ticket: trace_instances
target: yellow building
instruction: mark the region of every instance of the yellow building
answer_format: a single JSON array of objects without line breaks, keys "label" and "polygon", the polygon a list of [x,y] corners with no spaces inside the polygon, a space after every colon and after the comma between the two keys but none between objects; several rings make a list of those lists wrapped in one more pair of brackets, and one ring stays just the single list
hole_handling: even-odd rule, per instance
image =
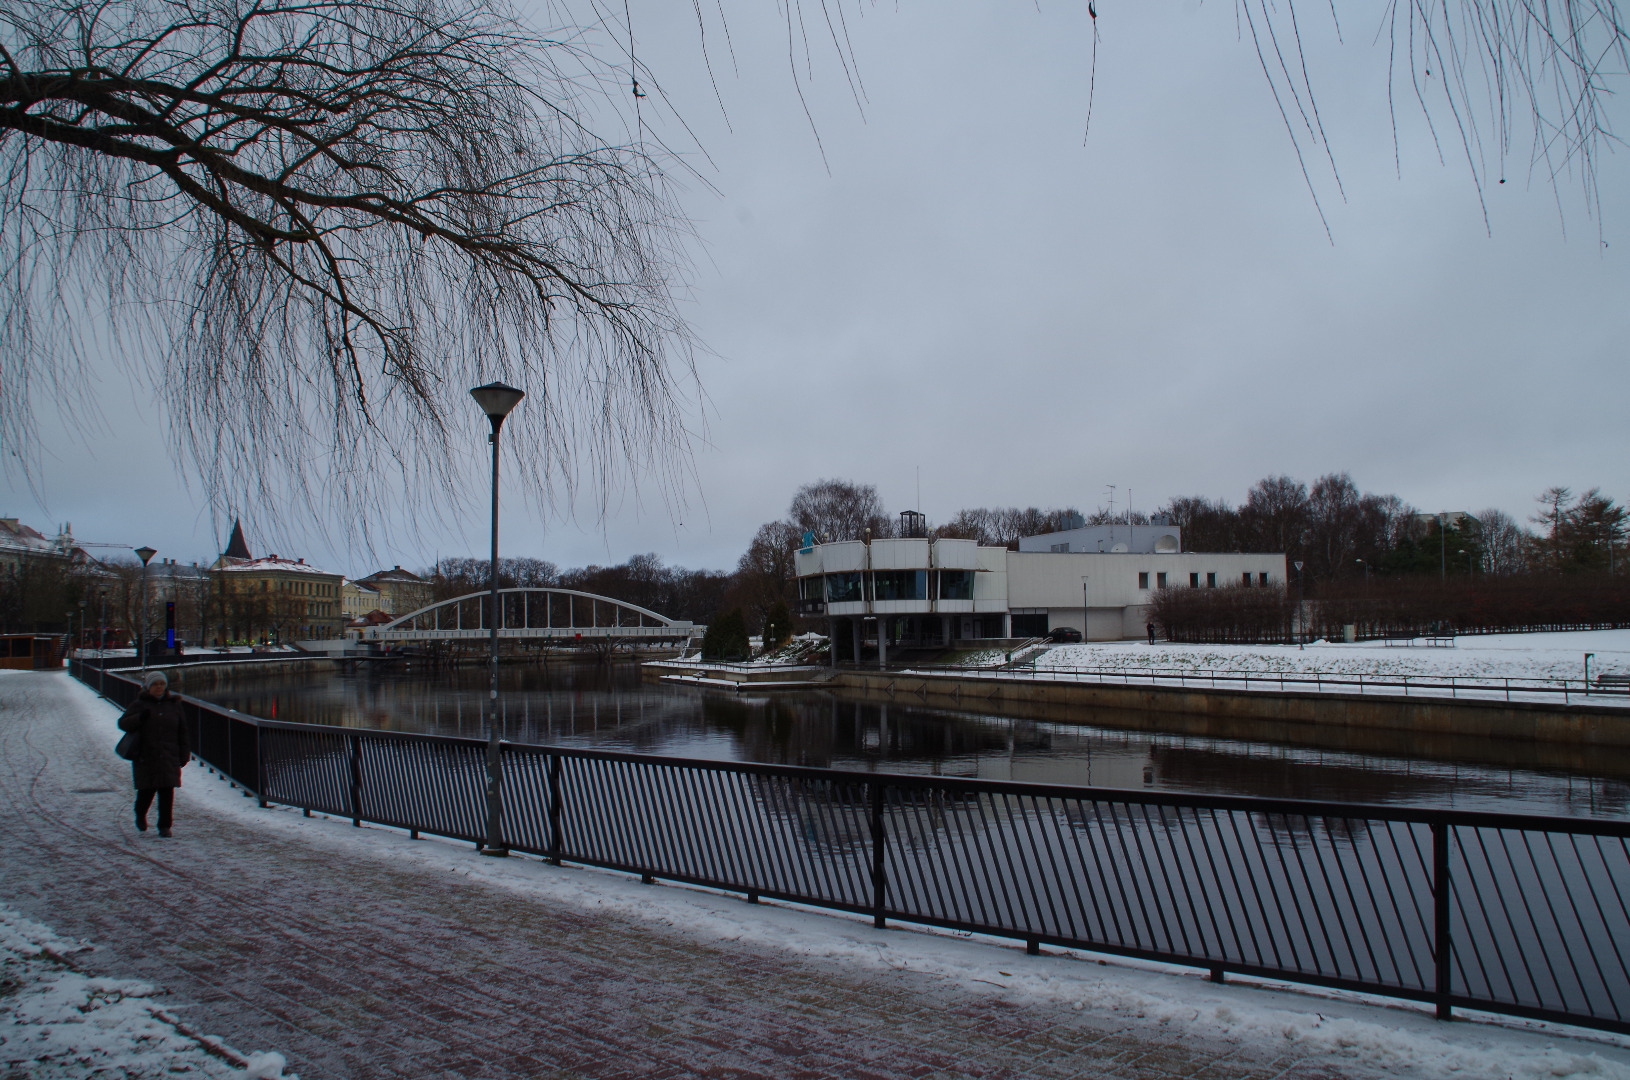
[{"label": "yellow building", "polygon": [[399,565],[390,570],[377,572],[359,580],[355,584],[376,590],[379,598],[377,609],[393,616],[406,615],[428,605],[433,602],[433,588],[430,582],[404,569]]},{"label": "yellow building", "polygon": [[216,620],[226,641],[274,641],[327,640],[341,637],[345,620],[342,604],[343,575],[322,570],[299,559],[285,559],[274,554],[258,559],[222,558],[211,571],[219,587]]}]

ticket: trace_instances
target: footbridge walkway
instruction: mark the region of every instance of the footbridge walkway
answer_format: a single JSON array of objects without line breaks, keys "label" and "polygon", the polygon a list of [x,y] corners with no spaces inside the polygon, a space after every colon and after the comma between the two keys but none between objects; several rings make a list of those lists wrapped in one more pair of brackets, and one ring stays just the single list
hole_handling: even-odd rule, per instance
[{"label": "footbridge walkway", "polygon": [[[502,640],[591,641],[606,643],[688,643],[707,628],[689,621],[671,619],[637,605],[590,593],[558,588],[514,588],[499,590],[496,611],[498,635]],[[361,633],[361,641],[380,644],[487,639],[492,631],[494,612],[491,592],[482,591],[438,602]]]}]

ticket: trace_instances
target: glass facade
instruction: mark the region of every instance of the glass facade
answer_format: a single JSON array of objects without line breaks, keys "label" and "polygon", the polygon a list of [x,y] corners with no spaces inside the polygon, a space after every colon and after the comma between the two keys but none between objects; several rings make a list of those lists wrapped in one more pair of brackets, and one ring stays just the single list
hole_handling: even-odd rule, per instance
[{"label": "glass facade", "polygon": [[862,589],[862,574],[857,572],[826,574],[826,600],[830,603],[861,602],[863,598]]},{"label": "glass facade", "polygon": [[885,571],[874,571],[871,576],[873,581],[873,600],[878,601],[907,600],[927,600],[927,570],[890,570]]},{"label": "glass facade", "polygon": [[939,581],[939,600],[972,600],[974,572],[967,570],[941,570],[938,575]]}]

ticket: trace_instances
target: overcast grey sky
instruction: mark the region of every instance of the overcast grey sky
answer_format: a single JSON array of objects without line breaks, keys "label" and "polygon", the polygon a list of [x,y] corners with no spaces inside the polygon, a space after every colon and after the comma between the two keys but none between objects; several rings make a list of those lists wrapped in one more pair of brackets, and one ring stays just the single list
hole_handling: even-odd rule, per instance
[{"label": "overcast grey sky", "polygon": [[[1345,199],[1325,166],[1312,172],[1333,240],[1328,240],[1250,43],[1239,38],[1231,3],[1102,2],[1095,106],[1085,142],[1091,27],[1082,3],[949,5],[915,0],[869,9],[849,26],[865,99],[858,107],[832,49],[816,42],[799,82],[788,71],[786,25],[772,9],[730,12],[730,52],[710,36],[722,110],[706,75],[690,6],[633,0],[635,45],[707,153],[681,193],[697,232],[685,309],[704,344],[693,485],[681,493],[625,485],[601,515],[589,503],[564,522],[515,497],[505,503],[504,550],[577,566],[652,551],[681,566],[731,567],[758,524],[782,515],[797,485],[824,476],[876,483],[890,511],[920,506],[935,521],[966,505],[1100,505],[1111,483],[1146,510],[1171,496],[1201,493],[1237,502],[1259,476],[1348,470],[1362,489],[1394,493],[1426,510],[1498,507],[1526,516],[1538,490],[1559,483],[1630,498],[1625,456],[1630,330],[1630,186],[1623,156],[1602,161],[1600,230],[1567,177],[1558,198],[1520,150],[1487,196],[1487,226],[1458,141],[1445,133],[1441,161],[1412,100],[1400,99],[1398,162],[1388,117],[1386,47],[1350,12],[1338,45],[1327,15],[1302,28]],[[43,505],[14,477],[0,509],[46,530],[68,520],[82,539],[149,545],[183,561],[214,557],[222,524],[171,460],[152,396],[109,363],[99,393],[109,420],[104,430],[75,431],[48,416]],[[471,526],[464,531],[385,521],[371,557],[347,542],[343,521],[326,537],[295,522],[273,545],[252,534],[257,555],[271,547],[349,574],[485,551],[482,420],[471,407]],[[686,138],[652,103],[648,118],[677,147]]]}]

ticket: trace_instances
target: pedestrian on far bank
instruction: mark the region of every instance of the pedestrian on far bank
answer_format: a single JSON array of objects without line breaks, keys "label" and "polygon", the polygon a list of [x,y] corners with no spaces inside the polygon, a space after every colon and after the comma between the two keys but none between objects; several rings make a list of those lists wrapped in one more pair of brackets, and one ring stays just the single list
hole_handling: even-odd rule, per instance
[{"label": "pedestrian on far bank", "polygon": [[132,761],[132,777],[136,793],[135,810],[136,828],[144,833],[148,829],[147,814],[156,797],[158,804],[158,836],[171,837],[174,790],[181,785],[181,771],[190,759],[190,733],[180,696],[169,692],[167,677],[158,670],[148,675],[143,691],[118,720],[119,730],[137,733],[140,741],[136,756]]}]

